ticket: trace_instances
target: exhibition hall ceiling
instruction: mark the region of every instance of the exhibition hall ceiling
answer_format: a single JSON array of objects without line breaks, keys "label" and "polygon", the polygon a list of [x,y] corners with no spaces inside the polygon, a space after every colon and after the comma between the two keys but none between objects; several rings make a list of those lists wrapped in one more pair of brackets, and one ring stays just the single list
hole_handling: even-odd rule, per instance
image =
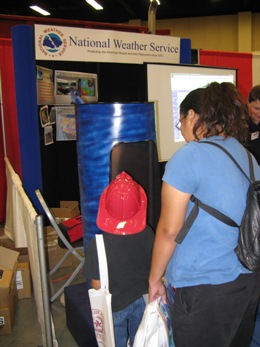
[{"label": "exhibition hall ceiling", "polygon": [[[145,22],[148,18],[149,0],[96,0],[104,9],[98,11],[94,9],[83,0],[5,0],[0,0],[0,14],[9,15],[43,17],[28,7],[32,5],[38,5],[52,14],[46,18],[52,18],[100,22],[115,23],[124,23],[130,20],[139,19]],[[161,0],[156,12],[156,19],[182,18],[237,14],[239,12],[260,12],[260,0],[169,0]]]}]

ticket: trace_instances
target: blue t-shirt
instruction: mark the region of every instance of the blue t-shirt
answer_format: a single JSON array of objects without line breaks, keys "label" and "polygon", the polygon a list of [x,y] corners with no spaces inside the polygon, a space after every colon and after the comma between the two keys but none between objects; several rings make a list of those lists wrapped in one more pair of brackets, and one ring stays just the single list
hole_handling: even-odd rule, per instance
[{"label": "blue t-shirt", "polygon": [[[240,225],[246,203],[246,196],[249,182],[229,157],[217,147],[192,141],[179,149],[166,165],[163,181],[183,192],[192,194],[204,203],[224,213]],[[201,209],[199,209],[199,214],[182,243],[177,246],[166,270],[166,278],[175,288],[203,284],[222,284],[236,279],[239,274],[251,272],[241,265],[234,251],[238,240],[238,228],[228,226]],[[249,174],[248,158],[244,147],[234,138],[225,139],[220,136],[215,136],[208,139],[221,145],[231,153],[248,176]],[[260,179],[260,168],[254,158],[254,170],[256,179]],[[189,202],[186,218],[194,205]]]}]

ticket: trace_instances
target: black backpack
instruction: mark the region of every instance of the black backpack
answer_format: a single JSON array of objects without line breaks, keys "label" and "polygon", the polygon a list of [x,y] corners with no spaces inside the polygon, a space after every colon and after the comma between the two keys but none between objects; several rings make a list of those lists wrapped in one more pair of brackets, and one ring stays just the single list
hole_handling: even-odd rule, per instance
[{"label": "black backpack", "polygon": [[190,200],[194,202],[194,206],[175,240],[175,242],[180,244],[183,240],[188,232],[198,214],[199,207],[226,224],[230,226],[239,228],[239,233],[238,244],[235,251],[242,265],[251,271],[260,273],[260,181],[255,181],[252,158],[251,154],[246,150],[248,155],[250,172],[250,179],[245,173],[237,162],[227,150],[221,146],[215,143],[207,141],[202,141],[199,143],[204,143],[216,146],[225,152],[249,181],[249,186],[247,194],[246,206],[240,227],[231,219],[227,216],[219,211],[201,202],[193,195]]}]

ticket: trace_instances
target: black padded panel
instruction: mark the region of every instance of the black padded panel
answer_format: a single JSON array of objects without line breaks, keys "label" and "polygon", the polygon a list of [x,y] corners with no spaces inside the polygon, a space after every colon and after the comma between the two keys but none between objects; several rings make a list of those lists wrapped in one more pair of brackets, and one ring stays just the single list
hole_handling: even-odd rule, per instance
[{"label": "black padded panel", "polygon": [[158,222],[160,211],[160,205],[161,177],[156,144],[152,139],[147,141],[143,141],[126,143],[119,143],[114,146],[111,152],[110,167],[110,181],[114,179],[120,172],[124,171],[131,175],[135,181],[136,181],[145,189],[148,199],[147,223],[155,230]]}]

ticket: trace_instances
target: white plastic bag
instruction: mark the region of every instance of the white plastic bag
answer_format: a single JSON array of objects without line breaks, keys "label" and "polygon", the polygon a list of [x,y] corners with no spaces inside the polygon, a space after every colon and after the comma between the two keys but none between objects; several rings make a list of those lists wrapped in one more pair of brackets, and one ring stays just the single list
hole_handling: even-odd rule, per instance
[{"label": "white plastic bag", "polygon": [[169,347],[169,333],[166,320],[159,306],[161,298],[159,298],[152,302],[147,304],[145,310],[142,320],[136,334],[133,347]]}]

